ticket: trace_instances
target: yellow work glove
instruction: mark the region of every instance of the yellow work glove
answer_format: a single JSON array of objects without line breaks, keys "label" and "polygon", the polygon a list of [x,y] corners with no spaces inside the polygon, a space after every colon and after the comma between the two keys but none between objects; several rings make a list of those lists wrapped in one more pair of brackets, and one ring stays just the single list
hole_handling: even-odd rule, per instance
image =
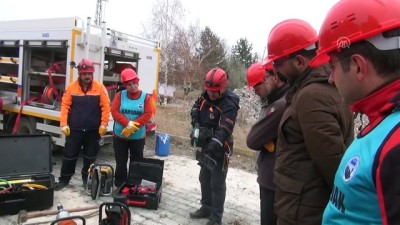
[{"label": "yellow work glove", "polygon": [[126,127],[122,130],[121,134],[126,137],[128,138],[131,134],[135,133],[139,128],[139,124],[140,125],[138,122],[130,121]]},{"label": "yellow work glove", "polygon": [[66,136],[69,136],[70,134],[70,128],[67,124],[66,126],[62,126],[61,129],[62,133]]},{"label": "yellow work glove", "polygon": [[104,136],[107,132],[107,127],[103,125],[100,125],[99,130],[99,132],[100,136]]},{"label": "yellow work glove", "polygon": [[273,141],[272,141],[268,142],[268,143],[264,145],[264,147],[267,151],[271,153],[275,151],[275,145]]}]

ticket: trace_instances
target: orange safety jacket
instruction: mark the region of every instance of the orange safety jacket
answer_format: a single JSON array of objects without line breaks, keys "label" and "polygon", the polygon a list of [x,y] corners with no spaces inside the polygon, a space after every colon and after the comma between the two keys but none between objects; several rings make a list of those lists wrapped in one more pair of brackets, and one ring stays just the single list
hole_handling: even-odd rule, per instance
[{"label": "orange safety jacket", "polygon": [[83,92],[78,79],[68,86],[62,98],[61,111],[60,126],[69,126],[71,130],[93,130],[98,129],[100,125],[108,126],[108,124],[110,113],[110,101],[107,90],[103,84],[97,81],[93,80],[91,86],[87,92]]}]

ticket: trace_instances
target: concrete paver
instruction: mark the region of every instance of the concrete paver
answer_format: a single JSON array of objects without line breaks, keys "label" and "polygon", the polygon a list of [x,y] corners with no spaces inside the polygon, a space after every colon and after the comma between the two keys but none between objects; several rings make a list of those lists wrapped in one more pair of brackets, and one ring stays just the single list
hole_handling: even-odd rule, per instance
[{"label": "concrete paver", "polygon": [[[163,182],[163,189],[161,201],[158,210],[130,207],[131,213],[131,224],[146,225],[158,225],[162,224],[171,225],[183,225],[188,224],[199,225],[208,223],[206,219],[194,220],[189,217],[189,213],[200,207],[200,185],[198,179],[199,167],[196,161],[190,158],[171,155],[164,157],[160,157],[154,156],[154,150],[145,150],[145,156],[163,159],[165,163]],[[225,203],[225,211],[223,217],[223,224],[244,225],[260,224],[259,217],[259,192],[258,185],[256,181],[256,175],[242,170],[230,168],[228,172],[227,181],[227,195]],[[59,192],[55,192],[54,197],[54,206],[50,209],[55,209],[58,202],[61,202],[65,208],[71,208],[89,205],[99,205],[103,202],[111,202],[113,197],[100,197],[96,200],[92,200],[90,196],[83,190],[80,172],[82,164],[82,159],[79,159],[76,170],[76,174],[71,181],[71,186]],[[113,154],[112,145],[103,146],[96,162],[110,164],[115,168],[115,162]],[[48,224],[56,217],[56,215],[27,220],[26,224]],[[0,216],[0,224],[4,225],[11,224],[17,224],[17,215]],[[54,154],[53,159],[56,164],[53,169],[53,173],[57,179],[61,165],[61,154]],[[98,224],[98,214],[92,213],[95,216],[87,217],[86,224],[90,225]],[[72,213],[72,215],[85,215],[91,211],[77,213]],[[43,221],[47,221],[47,223],[39,223]]]}]

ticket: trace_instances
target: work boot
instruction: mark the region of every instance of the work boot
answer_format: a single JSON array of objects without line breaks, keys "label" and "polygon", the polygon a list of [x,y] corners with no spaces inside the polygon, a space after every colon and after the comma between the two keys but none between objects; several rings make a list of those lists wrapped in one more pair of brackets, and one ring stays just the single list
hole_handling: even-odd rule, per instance
[{"label": "work boot", "polygon": [[85,187],[87,187],[87,183],[88,175],[84,174],[86,175],[82,174],[82,181],[83,187],[87,188]]},{"label": "work boot", "polygon": [[57,182],[55,185],[55,191],[59,191],[63,189],[70,184],[67,182],[59,181],[61,182]]},{"label": "work boot", "polygon": [[206,225],[221,225],[221,223],[216,222],[209,220],[211,221],[208,221]]},{"label": "work boot", "polygon": [[195,219],[208,218],[210,217],[210,213],[205,212],[204,210],[199,209],[194,212],[191,212],[190,215],[191,218]]}]

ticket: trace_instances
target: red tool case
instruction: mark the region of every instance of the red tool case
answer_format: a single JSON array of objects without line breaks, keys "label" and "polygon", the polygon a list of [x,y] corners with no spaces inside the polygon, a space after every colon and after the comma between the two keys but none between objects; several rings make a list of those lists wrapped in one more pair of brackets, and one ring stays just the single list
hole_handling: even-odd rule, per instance
[{"label": "red tool case", "polygon": [[[52,171],[52,152],[51,150],[52,142],[51,135],[0,135],[0,158],[1,162],[0,171],[0,215],[15,214],[22,210],[41,210],[49,208],[53,206],[55,180]],[[45,186],[45,189],[33,186],[35,185]]]},{"label": "red tool case", "polygon": [[[159,204],[161,200],[162,192],[162,183],[163,177],[164,161],[156,159],[145,158],[140,161],[130,163],[128,178],[128,182],[125,183],[118,188],[114,195],[114,202],[119,202],[131,206],[148,208],[149,209],[158,209]],[[156,183],[155,188],[150,188],[143,186],[141,187],[142,180],[145,180]],[[147,189],[140,189],[145,188]]]}]

